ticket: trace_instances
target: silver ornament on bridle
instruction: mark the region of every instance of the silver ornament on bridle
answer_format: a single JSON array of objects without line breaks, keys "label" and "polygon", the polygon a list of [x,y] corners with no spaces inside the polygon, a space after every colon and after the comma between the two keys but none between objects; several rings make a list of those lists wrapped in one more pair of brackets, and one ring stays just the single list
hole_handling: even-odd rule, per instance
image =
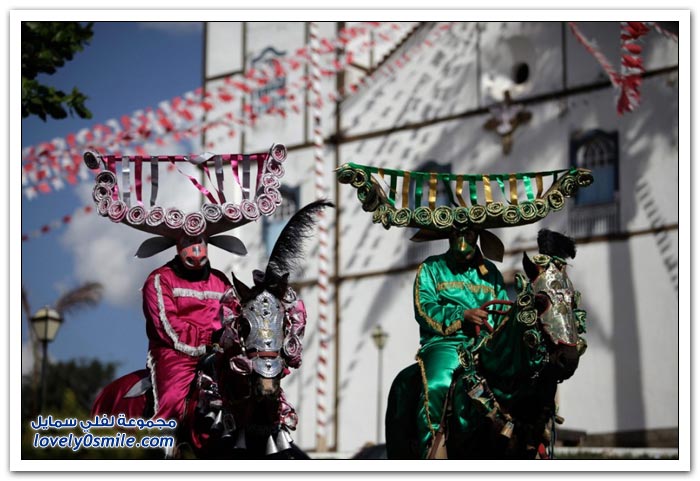
[{"label": "silver ornament on bridle", "polygon": [[570,345],[576,345],[578,338],[578,331],[576,318],[574,314],[576,291],[566,273],[558,268],[554,262],[550,262],[533,283],[532,288],[535,293],[547,295],[549,302],[549,307],[540,317],[544,331],[548,334],[552,342]]},{"label": "silver ornament on bridle", "polygon": [[[264,291],[252,300],[243,305],[242,314],[247,320],[250,326],[250,332],[246,340],[246,350],[252,353],[252,366],[254,371],[266,378],[272,378],[278,375],[284,367],[280,352],[283,346],[284,338],[284,312],[282,304],[269,291]],[[273,357],[269,354],[277,354]]]}]

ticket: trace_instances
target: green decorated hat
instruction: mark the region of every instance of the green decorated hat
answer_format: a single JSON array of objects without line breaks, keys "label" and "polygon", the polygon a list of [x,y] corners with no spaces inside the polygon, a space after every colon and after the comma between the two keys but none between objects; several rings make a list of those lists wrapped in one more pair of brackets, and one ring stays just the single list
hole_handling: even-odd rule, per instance
[{"label": "green decorated hat", "polygon": [[[338,183],[348,184],[357,189],[357,197],[365,211],[373,213],[373,222],[382,224],[386,229],[393,227],[410,227],[420,229],[412,240],[421,241],[447,238],[469,229],[479,231],[481,243],[495,244],[495,235],[488,233],[485,229],[521,226],[539,221],[551,212],[561,210],[564,206],[567,198],[574,196],[578,190],[591,184],[594,179],[590,170],[577,168],[538,172],[491,174],[461,174],[409,171],[381,168],[347,162],[336,170]],[[502,243],[500,248],[494,247],[495,257],[498,250],[502,251]],[[444,205],[438,205],[439,198]]]}]

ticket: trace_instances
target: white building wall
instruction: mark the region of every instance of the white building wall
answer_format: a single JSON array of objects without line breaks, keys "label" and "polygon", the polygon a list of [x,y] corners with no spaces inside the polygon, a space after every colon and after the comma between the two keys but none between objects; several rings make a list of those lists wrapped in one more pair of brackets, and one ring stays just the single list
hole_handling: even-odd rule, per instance
[{"label": "white building wall", "polygon": [[[678,222],[678,89],[675,71],[643,79],[642,103],[637,111],[619,117],[615,112],[615,92],[612,87],[585,90],[569,95],[565,91],[605,81],[599,66],[560,22],[458,24],[427,48],[418,48],[431,32],[420,28],[396,54],[411,53],[411,61],[388,76],[375,74],[367,86],[343,103],[341,118],[345,138],[471,111],[475,114],[414,129],[343,143],[340,148],[340,163],[353,162],[381,167],[411,170],[428,160],[451,164],[453,173],[495,173],[569,168],[569,141],[574,132],[595,129],[619,132],[619,191],[620,233],[633,233]],[[588,312],[588,349],[575,376],[560,386],[561,414],[567,419],[564,427],[592,433],[678,427],[678,314],[677,277],[678,246],[676,229],[668,232],[580,244],[570,274]],[[371,215],[361,210],[354,188],[340,186],[339,275],[346,278],[339,287],[340,329],[338,333],[339,364],[337,425],[338,451],[351,452],[376,439],[377,413],[377,351],[370,334],[378,322],[389,335],[383,354],[382,408],[393,377],[412,361],[418,345],[418,329],[412,314],[412,287],[415,263],[448,247],[445,241],[419,245],[408,242],[411,232],[372,225]],[[315,416],[316,296],[314,288],[302,289],[309,311],[304,366],[284,384],[300,415],[299,443],[313,449]],[[491,113],[478,111],[500,99],[507,87],[515,100],[552,95],[548,99],[526,105],[533,119],[515,132],[512,153],[504,157],[498,136],[482,128]],[[268,147],[271,141],[294,145],[309,142],[311,121],[299,118],[267,119],[246,130],[240,146],[247,152]],[[509,250],[534,249],[538,229],[545,227],[568,233],[572,204],[535,225],[495,230]],[[301,187],[301,205],[313,200],[313,148],[303,148],[290,152],[283,184]],[[644,40],[644,60],[649,70],[678,64],[678,48],[673,42],[652,32]],[[265,28],[266,35],[247,39],[249,57],[269,44],[295,49],[305,25],[291,23],[288,29]],[[596,40],[611,60],[619,58],[619,29],[611,23],[582,23],[579,28],[590,38]],[[254,251],[262,236],[257,225],[240,229],[252,254],[235,267],[248,282],[251,270],[264,264],[264,256]],[[325,146],[326,178],[332,199],[335,193],[333,146]],[[527,62],[531,77],[523,85],[512,85],[513,66]],[[316,273],[316,246],[311,245],[302,280],[314,280]],[[331,135],[335,124],[333,104],[324,104],[324,132]],[[520,270],[521,253],[504,258],[501,271]],[[232,50],[231,44],[221,45],[209,36],[208,51]],[[322,25],[323,35],[334,36],[334,24]],[[334,78],[324,80],[324,91],[335,90]],[[399,270],[391,275],[373,275],[386,270]],[[329,387],[335,382],[331,365]],[[333,406],[333,391],[326,405]],[[349,83],[358,77],[348,74]]]}]

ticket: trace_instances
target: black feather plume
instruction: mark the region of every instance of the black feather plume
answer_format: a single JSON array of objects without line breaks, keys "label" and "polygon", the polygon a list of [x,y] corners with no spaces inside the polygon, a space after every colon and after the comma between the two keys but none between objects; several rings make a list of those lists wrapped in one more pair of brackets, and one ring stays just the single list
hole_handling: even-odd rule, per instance
[{"label": "black feather plume", "polygon": [[574,258],[576,254],[576,247],[574,239],[566,236],[557,232],[552,231],[545,229],[539,231],[537,240],[540,253],[552,256],[556,256],[564,259],[569,258]]},{"label": "black feather plume", "polygon": [[272,250],[268,263],[265,275],[266,282],[294,271],[298,266],[304,255],[303,247],[304,241],[313,235],[313,231],[316,221],[316,214],[326,207],[334,207],[334,204],[326,200],[317,200],[305,206],[294,214],[283,229]]}]

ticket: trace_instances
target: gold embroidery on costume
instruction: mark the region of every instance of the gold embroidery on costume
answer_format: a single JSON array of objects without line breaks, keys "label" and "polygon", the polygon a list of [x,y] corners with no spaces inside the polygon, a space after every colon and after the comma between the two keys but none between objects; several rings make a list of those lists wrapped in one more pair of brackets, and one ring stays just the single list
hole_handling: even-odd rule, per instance
[{"label": "gold embroidery on costume", "polygon": [[443,290],[450,289],[467,289],[475,293],[479,293],[485,291],[495,296],[495,290],[490,286],[475,284],[468,283],[459,281],[452,281],[450,282],[443,282],[438,284],[436,288],[438,292]]},{"label": "gold embroidery on costume", "polygon": [[430,326],[432,328],[439,333],[445,336],[451,335],[461,329],[462,325],[461,320],[455,320],[450,326],[446,327],[442,324],[437,322],[425,313],[420,302],[419,287],[421,273],[424,266],[421,265],[418,271],[414,288],[414,302],[420,315]]},{"label": "gold embroidery on costume", "polygon": [[423,361],[417,353],[415,358],[418,364],[420,369],[423,386],[424,394],[424,406],[426,414],[427,421],[433,438],[435,437],[435,433],[432,422],[430,418],[429,408],[428,387],[427,378],[425,368]]}]

